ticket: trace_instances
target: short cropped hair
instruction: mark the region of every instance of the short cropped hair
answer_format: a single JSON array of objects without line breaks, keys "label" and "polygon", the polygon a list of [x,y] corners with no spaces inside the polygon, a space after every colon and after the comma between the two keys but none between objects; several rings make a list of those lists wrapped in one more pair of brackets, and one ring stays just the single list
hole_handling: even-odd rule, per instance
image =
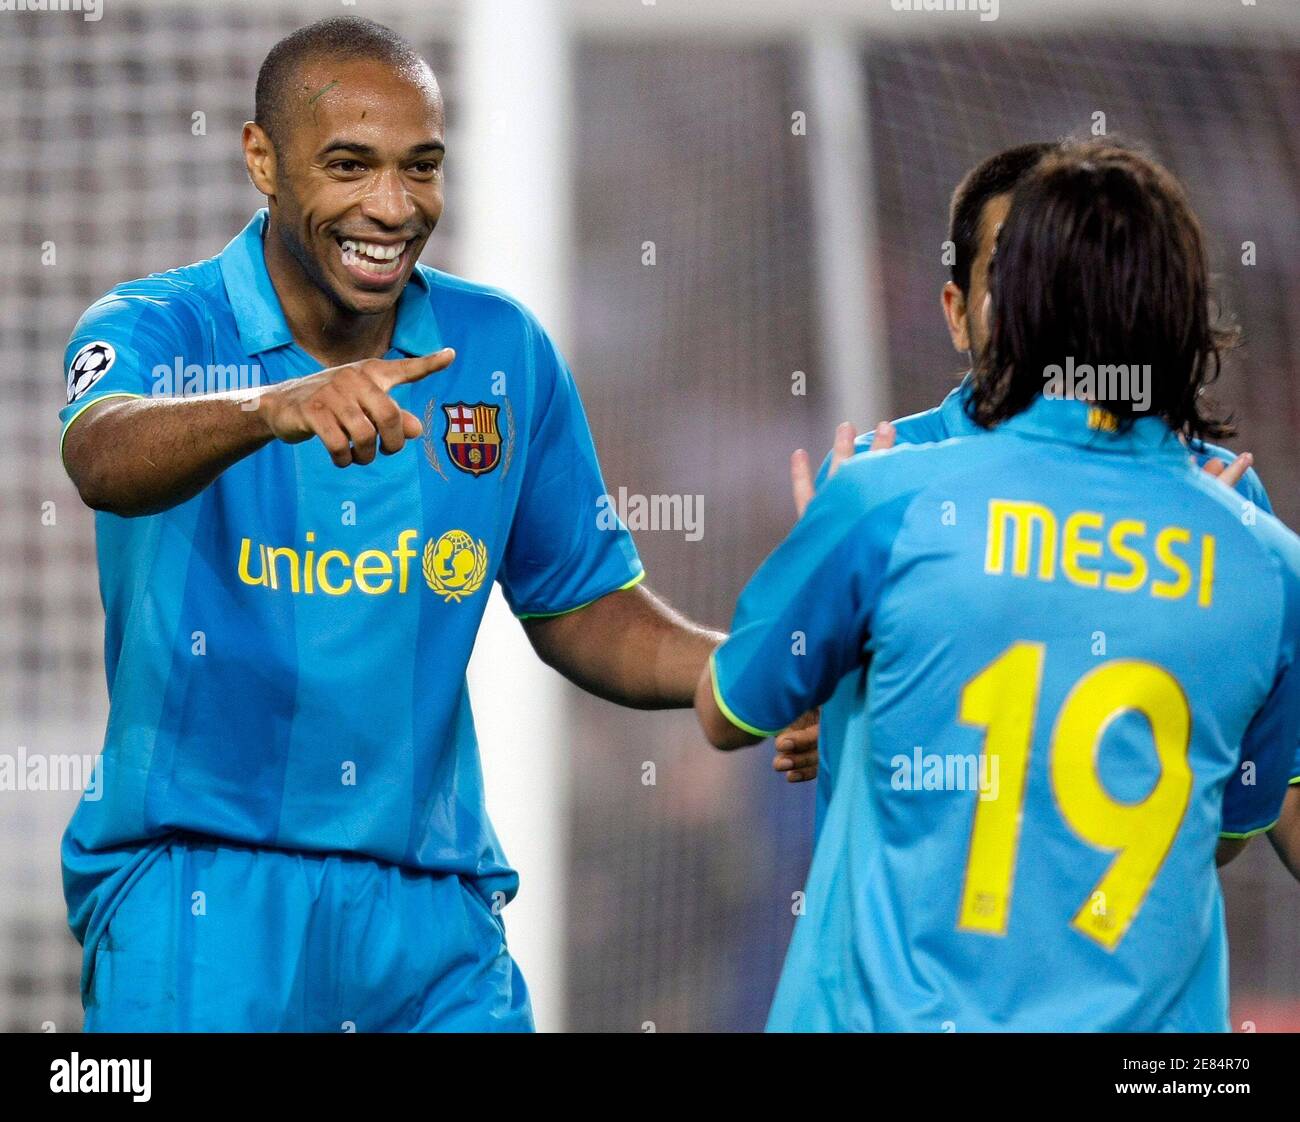
[{"label": "short cropped hair", "polygon": [[955,247],[950,276],[964,296],[968,296],[972,269],[979,245],[981,219],[986,205],[990,199],[1011,192],[1028,173],[1047,155],[1058,150],[1060,145],[1050,142],[1037,142],[1024,144],[1001,151],[987,158],[965,175],[954,192],[950,206],[949,239]]},{"label": "short cropped hair", "polygon": [[290,115],[296,104],[295,76],[303,63],[315,59],[339,60],[372,59],[402,69],[414,71],[426,65],[417,51],[406,39],[386,26],[364,18],[347,16],[323,19],[293,32],[274,45],[260,67],[256,83],[254,120],[267,134],[278,152],[289,131]]}]

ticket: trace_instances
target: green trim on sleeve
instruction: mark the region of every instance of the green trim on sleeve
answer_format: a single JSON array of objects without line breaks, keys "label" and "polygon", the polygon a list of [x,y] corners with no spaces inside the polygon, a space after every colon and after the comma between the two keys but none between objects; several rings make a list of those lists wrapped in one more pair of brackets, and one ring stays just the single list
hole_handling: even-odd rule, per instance
[{"label": "green trim on sleeve", "polygon": [[1292,786],[1300,784],[1300,774],[1288,780],[1288,785]]},{"label": "green trim on sleeve", "polygon": [[64,426],[61,434],[59,451],[61,463],[63,459],[64,443],[68,432],[74,422],[93,406],[105,401],[115,398],[141,398],[146,395],[124,391],[115,391],[94,398],[87,402],[70,417]]},{"label": "green trim on sleeve", "polygon": [[638,575],[617,588],[573,607],[553,612],[542,612],[518,614],[516,618],[521,620],[557,618],[580,610],[614,592],[628,590],[641,583],[645,579],[646,573],[643,568]]},{"label": "green trim on sleeve", "polygon": [[1230,832],[1220,832],[1219,838],[1229,840],[1245,840],[1269,832],[1281,819],[1276,819],[1264,827],[1242,833]]},{"label": "green trim on sleeve", "polygon": [[729,722],[738,728],[752,735],[765,739],[775,736],[782,729],[770,730],[763,730],[742,720],[728,704],[722,695],[718,682],[717,669],[715,659],[716,652],[710,655],[709,664],[712,689],[714,699],[719,709]]}]

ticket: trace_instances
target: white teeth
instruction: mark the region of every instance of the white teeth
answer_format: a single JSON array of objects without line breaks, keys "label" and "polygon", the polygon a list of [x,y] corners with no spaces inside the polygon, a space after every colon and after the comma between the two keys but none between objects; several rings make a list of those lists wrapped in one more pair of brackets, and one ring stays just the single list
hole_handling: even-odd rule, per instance
[{"label": "white teeth", "polygon": [[342,249],[345,254],[349,252],[363,256],[373,261],[391,261],[400,257],[406,248],[407,242],[387,246],[349,239],[342,241]]}]

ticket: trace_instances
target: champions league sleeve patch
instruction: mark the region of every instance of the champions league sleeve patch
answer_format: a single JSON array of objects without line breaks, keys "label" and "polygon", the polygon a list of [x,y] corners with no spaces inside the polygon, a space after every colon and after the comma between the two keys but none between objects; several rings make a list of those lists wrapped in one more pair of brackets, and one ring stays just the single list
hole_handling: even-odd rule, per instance
[{"label": "champions league sleeve patch", "polygon": [[68,404],[72,404],[80,398],[111,369],[115,362],[116,354],[112,345],[104,341],[95,341],[87,344],[78,350],[69,367],[67,377]]}]

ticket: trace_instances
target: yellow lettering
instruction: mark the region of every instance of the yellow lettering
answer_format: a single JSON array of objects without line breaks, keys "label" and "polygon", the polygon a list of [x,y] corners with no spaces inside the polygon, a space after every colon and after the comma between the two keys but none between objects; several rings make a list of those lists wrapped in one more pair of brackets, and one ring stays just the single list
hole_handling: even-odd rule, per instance
[{"label": "yellow lettering", "polygon": [[1080,535],[1084,529],[1100,531],[1104,520],[1102,514],[1097,512],[1079,511],[1071,514],[1066,521],[1064,528],[1061,564],[1063,572],[1071,582],[1086,587],[1100,587],[1100,575],[1097,571],[1081,568],[1079,564],[1080,557],[1099,559],[1102,554],[1102,542],[1098,540],[1083,540]]},{"label": "yellow lettering", "polygon": [[1001,574],[1005,568],[1006,525],[1009,520],[1012,525],[1013,552],[1012,567],[1013,576],[1028,577],[1034,527],[1039,527],[1038,579],[1046,581],[1054,580],[1057,527],[1055,516],[1046,506],[1032,502],[997,499],[990,499],[986,544],[985,573]]},{"label": "yellow lettering", "polygon": [[[412,562],[416,566],[414,586],[421,587],[420,530],[413,528],[398,531],[396,546],[392,551],[373,547],[356,553],[336,548],[316,552],[318,532],[306,529],[304,548],[253,543],[251,538],[242,538],[236,568],[241,583],[313,595],[319,590],[323,595],[342,596],[354,590],[370,595],[382,595],[394,590],[404,595],[412,586]],[[445,582],[458,581],[464,584],[465,574],[451,571],[447,564],[448,558],[441,558],[438,563],[442,566],[441,579]],[[253,549],[258,551],[260,570],[255,576],[252,571]],[[288,580],[280,570],[280,560],[288,563]],[[442,538],[452,541],[452,534]]]},{"label": "yellow lettering", "polygon": [[1104,583],[1106,589],[1121,592],[1134,592],[1142,588],[1148,577],[1148,565],[1145,556],[1127,544],[1124,539],[1130,536],[1145,537],[1147,530],[1146,522],[1138,520],[1126,519],[1115,522],[1109,530],[1108,542],[1111,553],[1130,566],[1129,573],[1107,572]]},{"label": "yellow lettering", "polygon": [[1167,599],[1179,599],[1187,595],[1191,587],[1192,579],[1190,568],[1185,560],[1173,552],[1174,543],[1186,544],[1190,542],[1191,534],[1189,530],[1174,525],[1162,529],[1157,536],[1155,543],[1155,550],[1158,560],[1175,574],[1175,579],[1156,581],[1151,586],[1152,595]]},{"label": "yellow lettering", "polygon": [[1198,593],[1198,606],[1209,607],[1212,603],[1215,566],[1216,541],[1213,535],[1203,535],[1202,542],[1201,566]]},{"label": "yellow lettering", "polygon": [[317,582],[322,591],[329,595],[343,595],[352,587],[352,579],[348,578],[338,585],[333,585],[330,581],[328,574],[328,567],[330,560],[336,558],[347,568],[351,563],[347,555],[341,550],[333,549],[322,553],[317,563]]},{"label": "yellow lettering", "polygon": [[[358,554],[353,567],[357,588],[365,593],[375,595],[387,592],[392,585],[392,580],[389,575],[392,571],[392,563],[388,554],[378,549],[369,549]],[[377,575],[386,577],[378,585],[372,586],[367,578]]]},{"label": "yellow lettering", "polygon": [[413,529],[402,530],[398,537],[398,548],[393,551],[393,557],[397,559],[399,570],[399,578],[398,589],[399,593],[406,593],[408,586],[409,561],[417,554],[407,545],[407,541],[418,536],[418,531]]},{"label": "yellow lettering", "polygon": [[265,551],[263,546],[259,545],[259,555],[261,566],[261,572],[257,578],[253,578],[250,573],[248,567],[251,551],[251,539],[246,537],[242,540],[238,566],[238,576],[244,583],[252,585],[264,585],[267,580]]},{"label": "yellow lettering", "polygon": [[278,579],[277,562],[280,557],[284,557],[289,561],[290,569],[290,585],[292,592],[297,593],[300,589],[300,583],[298,567],[299,559],[297,552],[290,547],[273,547],[268,550],[270,585],[272,589],[279,589]]},{"label": "yellow lettering", "polygon": [[[309,549],[305,554],[303,562],[303,572],[304,592],[309,595],[314,593],[314,551]],[[305,536],[308,543],[314,542],[316,534],[312,531],[308,531]]]}]

